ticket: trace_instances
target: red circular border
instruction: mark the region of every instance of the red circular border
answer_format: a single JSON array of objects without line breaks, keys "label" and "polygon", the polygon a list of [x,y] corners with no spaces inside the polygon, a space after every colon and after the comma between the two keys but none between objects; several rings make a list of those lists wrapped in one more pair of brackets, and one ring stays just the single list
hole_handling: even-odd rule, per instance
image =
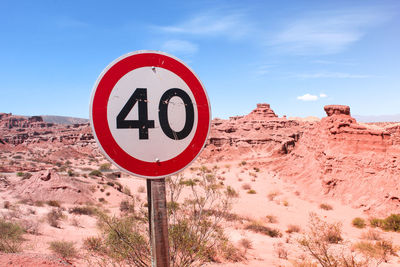
[{"label": "red circular border", "polygon": [[[210,121],[210,110],[207,96],[201,83],[193,72],[182,63],[173,58],[163,54],[145,52],[128,56],[115,63],[106,71],[98,82],[92,100],[92,108],[91,113],[92,123],[98,142],[108,156],[118,165],[122,168],[134,174],[152,178],[166,176],[174,173],[186,167],[199,153],[203,147],[207,138]],[[182,79],[188,86],[192,92],[196,101],[198,113],[198,120],[196,132],[191,142],[185,150],[177,156],[169,160],[156,163],[142,161],[131,156],[120,147],[114,139],[109,128],[107,117],[107,107],[109,97],[116,83],[125,75],[132,70],[143,67],[154,67],[162,67],[174,73]]]}]

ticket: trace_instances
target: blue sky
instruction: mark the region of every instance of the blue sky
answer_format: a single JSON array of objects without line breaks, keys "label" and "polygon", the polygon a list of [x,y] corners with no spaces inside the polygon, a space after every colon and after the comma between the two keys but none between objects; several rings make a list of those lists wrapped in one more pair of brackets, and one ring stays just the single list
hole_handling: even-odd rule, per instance
[{"label": "blue sky", "polygon": [[128,52],[147,49],[164,51],[174,55],[186,62],[198,75],[207,89],[212,107],[213,117],[225,118],[249,113],[257,103],[268,102],[279,116],[324,116],[323,106],[329,104],[349,104],[353,114],[364,115],[400,114],[400,2],[385,0],[367,1],[322,1],[318,0],[284,1],[108,1],[40,0],[34,1],[0,0],[0,111],[24,115],[52,114],[88,118],[89,100],[93,85],[101,72],[111,61]]}]

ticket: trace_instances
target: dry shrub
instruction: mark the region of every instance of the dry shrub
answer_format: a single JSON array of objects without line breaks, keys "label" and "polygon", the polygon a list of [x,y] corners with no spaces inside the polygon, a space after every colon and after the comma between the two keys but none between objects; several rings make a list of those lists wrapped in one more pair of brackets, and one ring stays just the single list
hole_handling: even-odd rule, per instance
[{"label": "dry shrub", "polygon": [[70,220],[72,226],[79,227],[80,227],[80,221],[78,217],[74,216],[72,216]]},{"label": "dry shrub", "polygon": [[[314,212],[310,214],[309,228],[308,232],[298,241],[301,246],[304,250],[306,252],[323,267],[357,267],[372,266],[373,263],[378,265],[379,261],[375,260],[373,261],[370,257],[356,254],[343,242],[340,235],[341,231],[341,223],[328,223],[320,219]],[[303,265],[295,265],[299,267]]]},{"label": "dry shrub", "polygon": [[321,203],[319,207],[324,210],[331,210],[334,208],[329,204],[325,203]]},{"label": "dry shrub", "polygon": [[240,239],[238,243],[239,243],[239,244],[244,250],[245,255],[248,252],[246,251],[253,248],[253,246],[252,241],[247,238],[244,238]]},{"label": "dry shrub", "polygon": [[[185,266],[203,266],[206,262],[223,260],[224,261],[238,261],[244,258],[243,252],[234,246],[225,236],[221,223],[229,214],[231,200],[233,196],[231,192],[218,183],[215,173],[215,167],[211,170],[205,167],[200,167],[196,178],[186,180],[183,175],[174,176],[167,178],[167,204],[169,220],[170,261],[172,267]],[[128,213],[121,213],[121,217],[111,217],[103,213],[98,213],[98,224],[101,231],[100,239],[87,240],[85,246],[95,253],[101,254],[116,265],[123,265],[144,267],[151,266],[149,240],[147,211],[144,207],[146,203],[137,200],[137,208]],[[179,198],[183,189],[189,192],[185,199]],[[124,203],[121,208],[125,210],[128,203]]]},{"label": "dry shrub", "polygon": [[277,217],[273,215],[266,215],[266,221],[269,223],[277,223],[278,221]]},{"label": "dry shrub", "polygon": [[100,253],[104,251],[103,242],[102,238],[101,237],[97,237],[93,236],[85,239],[84,239],[83,243],[83,247],[88,250],[94,252],[98,252]]},{"label": "dry shrub", "polygon": [[60,202],[56,200],[50,200],[45,203],[48,205],[54,207],[60,208],[61,206]]},{"label": "dry shrub", "polygon": [[21,245],[23,241],[23,237],[22,236],[24,232],[23,228],[18,224],[12,222],[8,222],[2,219],[0,219],[0,250],[1,252],[10,253],[15,253],[20,251],[21,249]]},{"label": "dry shrub", "polygon": [[273,191],[271,192],[267,195],[267,196],[270,201],[273,201],[275,198],[276,197],[280,194],[278,191]]},{"label": "dry shrub", "polygon": [[374,218],[370,220],[370,222],[371,226],[378,227],[379,227],[386,231],[393,231],[397,232],[400,231],[400,214],[391,214],[391,215],[387,217],[384,219],[380,219]]},{"label": "dry shrub", "polygon": [[352,220],[352,225],[357,228],[360,228],[361,229],[366,227],[366,223],[364,219],[359,217],[357,217]]},{"label": "dry shrub", "polygon": [[286,232],[290,234],[291,233],[299,233],[301,230],[300,226],[298,225],[289,224],[287,229]]},{"label": "dry shrub", "polygon": [[120,202],[120,206],[119,208],[121,212],[134,213],[135,211],[135,206],[134,199],[130,200],[123,200]]},{"label": "dry shrub", "polygon": [[361,236],[361,238],[369,240],[377,241],[382,240],[381,233],[374,229],[370,229],[366,232],[363,232]]},{"label": "dry shrub", "polygon": [[232,187],[231,186],[227,186],[226,191],[229,197],[235,198],[239,197],[239,193]]},{"label": "dry shrub", "polygon": [[283,243],[279,242],[279,243],[274,244],[274,251],[278,257],[278,258],[287,260],[288,258],[288,251],[285,247]]},{"label": "dry shrub", "polygon": [[246,225],[245,229],[250,230],[254,232],[259,233],[270,236],[271,237],[281,237],[282,235],[278,229],[275,229],[262,225],[262,223],[257,221],[253,221]]},{"label": "dry shrub", "polygon": [[369,242],[361,241],[353,245],[353,248],[359,251],[364,254],[367,258],[373,258],[377,260],[379,265],[382,261],[383,261],[387,262],[388,258],[389,255],[393,255],[397,256],[394,250],[392,242],[385,240],[381,241],[378,241],[374,243],[373,242]]},{"label": "dry shrub", "polygon": [[51,226],[58,228],[59,228],[59,222],[62,217],[63,219],[63,214],[61,209],[52,209],[47,215],[47,220]]},{"label": "dry shrub", "polygon": [[51,241],[50,244],[49,249],[55,253],[55,254],[64,259],[68,261],[72,259],[77,257],[78,253],[75,247],[75,243],[74,242],[64,241]]},{"label": "dry shrub", "polygon": [[24,219],[19,222],[21,226],[25,231],[27,233],[34,235],[39,235],[39,229],[40,225],[39,221],[33,219],[27,220],[29,219]]},{"label": "dry shrub", "polygon": [[257,192],[253,189],[251,189],[247,191],[247,194],[256,194]]},{"label": "dry shrub", "polygon": [[98,210],[94,207],[90,206],[85,205],[87,206],[76,206],[69,209],[69,213],[71,214],[86,215],[90,216],[95,214],[97,211]]}]

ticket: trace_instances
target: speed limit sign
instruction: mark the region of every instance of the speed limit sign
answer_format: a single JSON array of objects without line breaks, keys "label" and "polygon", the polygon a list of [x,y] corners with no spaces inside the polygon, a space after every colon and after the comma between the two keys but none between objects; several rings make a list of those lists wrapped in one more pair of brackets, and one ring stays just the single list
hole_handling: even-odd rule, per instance
[{"label": "speed limit sign", "polygon": [[210,105],[207,94],[201,82],[194,72],[180,60],[163,52],[149,51],[139,51],[126,54],[117,59],[107,66],[97,80],[93,89],[90,106],[90,120],[96,141],[109,160],[127,172],[147,179],[164,177],[178,172],[191,163],[199,154],[203,148],[208,136],[211,119]]}]

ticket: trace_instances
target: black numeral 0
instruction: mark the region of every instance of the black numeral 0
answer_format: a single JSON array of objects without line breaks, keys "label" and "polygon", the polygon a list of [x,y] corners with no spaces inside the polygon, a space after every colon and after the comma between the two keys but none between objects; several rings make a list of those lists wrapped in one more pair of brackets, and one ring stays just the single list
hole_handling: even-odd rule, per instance
[{"label": "black numeral 0", "polygon": [[[190,133],[194,124],[194,111],[193,104],[188,94],[180,88],[173,88],[166,91],[162,96],[159,103],[159,119],[161,128],[165,135],[174,140],[181,140],[187,137]],[[139,139],[148,139],[148,128],[154,128],[154,120],[148,120],[147,90],[146,88],[137,88],[119,113],[116,119],[116,125],[117,129],[138,128],[139,130]],[[178,132],[174,131],[170,126],[168,118],[168,107],[171,97],[177,97],[181,98],[185,106],[185,111],[186,115],[185,124],[182,130]],[[138,107],[138,120],[125,120],[131,110],[135,106],[136,102],[139,102]]]},{"label": "black numeral 0", "polygon": [[[186,92],[181,89],[173,88],[166,91],[162,96],[160,100],[159,107],[159,119],[161,127],[164,133],[170,138],[176,140],[181,140],[187,137],[190,133],[193,127],[194,123],[194,110],[192,102],[189,96]],[[181,131],[177,132],[171,129],[168,118],[168,105],[171,98],[175,96],[181,98],[185,106],[186,118],[184,127]]]}]

